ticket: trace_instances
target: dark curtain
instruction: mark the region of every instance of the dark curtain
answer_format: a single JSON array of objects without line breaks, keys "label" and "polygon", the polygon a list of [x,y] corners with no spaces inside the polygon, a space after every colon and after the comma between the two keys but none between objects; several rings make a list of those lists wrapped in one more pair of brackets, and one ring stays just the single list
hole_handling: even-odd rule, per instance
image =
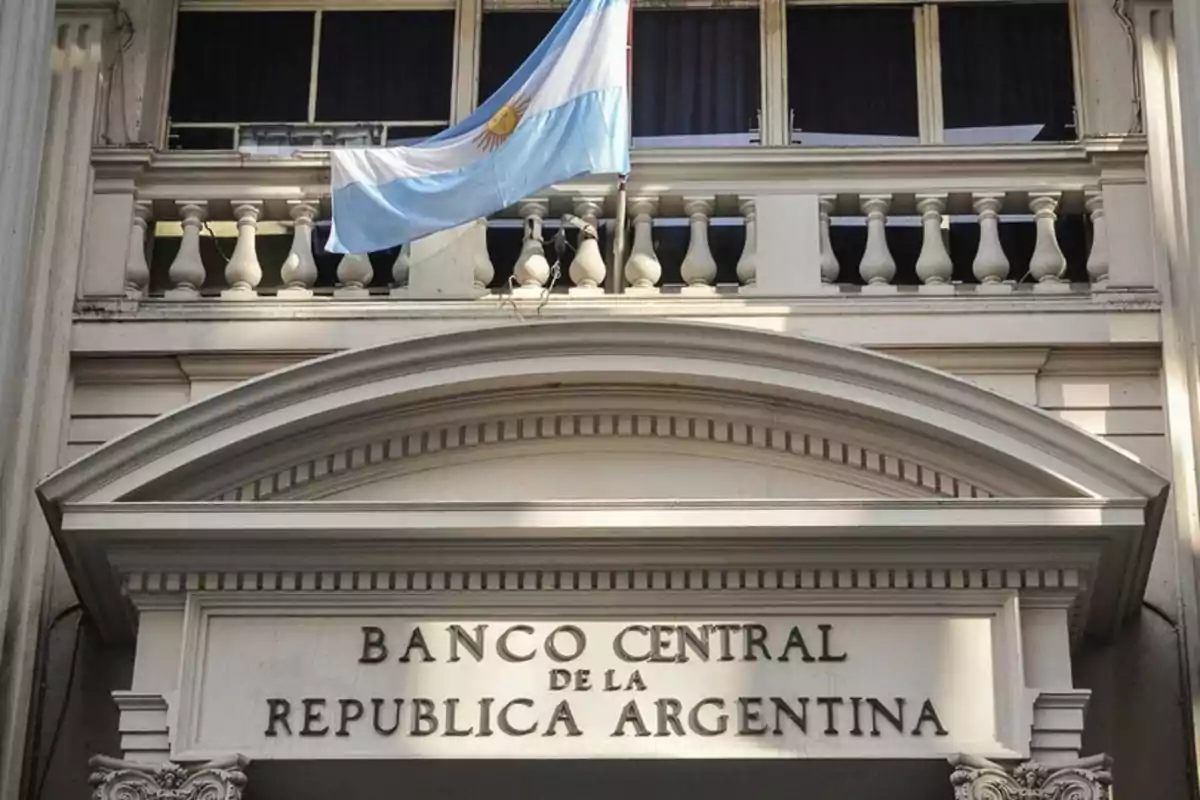
[{"label": "dark curtain", "polygon": [[173,122],[280,122],[303,121],[307,118],[308,94],[314,16],[312,12],[184,12],[179,14],[171,92],[170,115]]},{"label": "dark curtain", "polygon": [[323,15],[317,97],[317,119],[321,121],[448,120],[450,111],[454,32],[454,11],[379,11],[375,12],[327,12]]},{"label": "dark curtain", "polygon": [[1040,123],[1044,126],[1037,140],[1060,141],[1076,139],[1073,114],[1074,104],[1073,64],[1068,9],[1066,2],[1007,5],[944,5],[939,9],[944,121],[947,128],[976,127]]},{"label": "dark curtain", "polygon": [[912,6],[866,7],[792,7],[787,8],[788,64],[788,90],[794,129],[823,133],[919,136],[915,34]]},{"label": "dark curtain", "polygon": [[514,12],[484,13],[481,29],[479,82],[478,100],[481,105],[511,77],[549,32],[558,19],[561,12]]},{"label": "dark curtain", "polygon": [[632,120],[634,136],[657,136],[735,133],[744,133],[756,128],[760,96],[759,22],[757,10],[742,9],[700,10],[637,10],[634,14]]}]

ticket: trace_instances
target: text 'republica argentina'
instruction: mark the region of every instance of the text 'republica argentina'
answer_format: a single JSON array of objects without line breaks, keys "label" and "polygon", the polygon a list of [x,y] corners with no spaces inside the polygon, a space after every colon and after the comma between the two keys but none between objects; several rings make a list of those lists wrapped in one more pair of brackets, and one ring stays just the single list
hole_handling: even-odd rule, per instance
[{"label": "text 'republica argentina'", "polygon": [[455,624],[427,632],[415,625],[405,639],[393,641],[380,626],[362,626],[359,665],[451,663],[495,659],[498,665],[543,661],[547,664],[547,693],[539,697],[484,697],[469,701],[451,697],[318,697],[266,699],[266,737],[434,736],[449,737],[578,737],[593,733],[582,728],[566,692],[614,692],[612,720],[599,734],[614,737],[654,737],[781,736],[790,731],[819,736],[948,736],[930,698],[847,696],[767,696],[705,697],[689,701],[651,691],[636,665],[772,661],[797,665],[846,662],[850,656],[838,648],[834,625],[792,626],[785,637],[772,638],[766,626],[758,624],[629,624],[605,644],[628,669],[577,669],[568,666],[582,657],[590,645],[586,632],[578,625],[561,624],[541,636],[533,626],[522,624],[503,626],[480,623],[470,628]]}]

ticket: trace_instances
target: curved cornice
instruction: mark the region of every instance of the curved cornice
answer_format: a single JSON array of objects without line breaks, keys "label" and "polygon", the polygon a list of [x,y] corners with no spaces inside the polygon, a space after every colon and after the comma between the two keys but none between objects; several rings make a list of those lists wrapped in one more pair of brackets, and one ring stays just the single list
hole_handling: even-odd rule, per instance
[{"label": "curved cornice", "polygon": [[289,440],[255,450],[254,458],[178,485],[159,484],[150,500],[266,501],[325,499],[341,491],[394,476],[475,461],[520,459],[527,454],[624,452],[634,459],[638,452],[673,452],[697,458],[740,460],[813,475],[866,490],[877,497],[952,497],[1037,496],[1037,486],[970,464],[970,478],[955,468],[957,453],[902,440],[885,427],[842,413],[837,416],[808,409],[794,411],[732,393],[663,387],[640,391],[578,384],[567,387],[466,394],[357,421],[345,430],[327,432],[305,447]]},{"label": "curved cornice", "polygon": [[619,322],[556,322],[471,330],[336,354],[267,375],[167,415],[104,446],[46,479],[38,491],[52,507],[65,502],[107,502],[125,499],[156,499],[155,490],[184,476],[210,473],[264,446],[306,448],[305,435],[330,432],[391,410],[475,393],[579,385],[680,388],[727,392],[788,408],[811,407],[889,427],[897,437],[934,442],[961,453],[960,465],[978,464],[1041,487],[1046,496],[1155,499],[1166,489],[1166,480],[1105,443],[1042,412],[943,373],[872,352],[795,337],[698,324],[632,321]]}]

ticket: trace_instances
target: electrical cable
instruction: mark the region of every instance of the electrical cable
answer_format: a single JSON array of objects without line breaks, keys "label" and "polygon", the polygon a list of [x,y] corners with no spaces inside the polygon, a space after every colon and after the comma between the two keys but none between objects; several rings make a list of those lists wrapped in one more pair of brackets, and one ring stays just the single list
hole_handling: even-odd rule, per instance
[{"label": "electrical cable", "polygon": [[105,96],[105,107],[102,122],[103,127],[100,136],[105,144],[114,144],[108,130],[110,123],[115,91],[120,91],[120,119],[124,145],[129,146],[146,144],[141,142],[131,142],[128,127],[128,99],[125,87],[125,55],[133,46],[136,34],[136,26],[127,11],[119,6],[114,12],[116,20],[115,34],[118,38],[117,45],[111,62],[105,71],[108,77],[108,90]]},{"label": "electrical cable", "polygon": [[1141,68],[1137,45],[1135,25],[1128,12],[1128,0],[1113,0],[1111,8],[1112,12],[1117,18],[1123,29],[1129,44],[1131,60],[1133,104],[1131,125],[1127,133],[1134,134],[1143,133],[1143,102],[1141,82]]},{"label": "electrical cable", "polygon": [[231,259],[226,255],[220,244],[216,234],[207,220],[205,220],[203,224],[204,228],[209,234],[218,253],[227,265]]},{"label": "electrical cable", "polygon": [[[1184,636],[1181,625],[1174,620],[1158,605],[1143,598],[1141,605],[1168,625],[1174,635],[1178,651],[1178,671],[1179,689],[1181,693],[1180,707],[1184,731],[1184,741],[1192,740],[1194,721],[1192,717],[1191,704],[1184,699],[1190,690],[1190,681],[1187,665]],[[1187,783],[1193,787],[1192,796],[1196,795],[1192,778],[1196,765],[1195,760],[1196,756],[1194,748],[1186,746],[1187,761]]]},{"label": "electrical cable", "polygon": [[[70,703],[80,650],[85,613],[80,613],[75,626],[73,646],[63,698],[51,737],[40,776],[33,796],[34,800],[41,800],[50,771]],[[49,647],[49,637],[54,627],[70,614],[76,611],[83,612],[82,605],[76,604],[57,614],[46,631],[46,651]],[[46,680],[44,675],[43,680],[43,689]]]}]

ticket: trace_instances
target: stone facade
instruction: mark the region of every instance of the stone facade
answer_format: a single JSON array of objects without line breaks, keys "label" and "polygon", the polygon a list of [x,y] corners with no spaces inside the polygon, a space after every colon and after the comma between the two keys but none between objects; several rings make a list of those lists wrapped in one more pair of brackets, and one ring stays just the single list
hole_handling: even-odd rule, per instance
[{"label": "stone facade", "polygon": [[[344,643],[337,620],[357,609],[380,623],[554,620],[587,630],[605,615],[651,631],[665,615],[717,620],[726,607],[776,620],[827,612],[891,643],[884,619],[953,618],[991,626],[988,641],[944,635],[964,659],[990,653],[989,737],[959,755],[936,743],[838,736],[830,760],[881,757],[878,790],[917,760],[957,800],[1195,796],[1196,596],[1198,361],[1194,238],[1200,141],[1194,86],[1200,79],[1200,12],[1187,3],[1071,0],[1080,141],[995,148],[929,142],[915,147],[789,148],[783,0],[762,2],[763,148],[638,151],[624,208],[601,177],[553,187],[503,213],[491,228],[522,227],[518,254],[504,264],[483,220],[381,256],[317,263],[314,233],[329,219],[328,160],[316,153],[271,158],[167,150],[164,137],[176,3],[129,0],[117,14],[104,3],[0,0],[0,274],[0,417],[0,491],[0,796],[239,800],[260,781],[268,800],[288,784],[277,767],[299,752],[314,786],[340,782],[346,799],[370,796],[375,778],[337,763],[359,739],[281,742],[264,734],[257,709],[235,736],[205,738],[220,703],[201,690],[226,661],[265,692],[269,661],[231,620],[289,618]],[[454,119],[472,109],[483,2],[456,0]],[[1031,225],[1027,274],[1018,281],[1000,223],[1019,217]],[[909,285],[900,285],[893,247],[907,218],[921,245]],[[980,230],[964,273],[943,231],[965,219]],[[1083,272],[1068,275],[1064,218],[1086,226]],[[580,252],[561,270],[549,231],[567,214]],[[664,219],[684,230],[688,249],[676,266],[659,261]],[[850,219],[864,230],[862,253],[836,252],[833,221]],[[373,674],[353,658],[330,655],[322,675]],[[616,216],[628,212],[629,253],[610,250]],[[735,253],[717,247],[714,230],[731,224],[744,230]],[[587,735],[550,756],[595,757]],[[712,761],[746,756],[738,742],[713,744]],[[856,730],[865,700],[849,691],[842,704]],[[881,692],[923,686],[912,676],[880,679]],[[229,263],[214,265],[210,239],[229,239]],[[862,786],[845,771],[821,785]],[[896,646],[895,673],[915,657]]]}]

